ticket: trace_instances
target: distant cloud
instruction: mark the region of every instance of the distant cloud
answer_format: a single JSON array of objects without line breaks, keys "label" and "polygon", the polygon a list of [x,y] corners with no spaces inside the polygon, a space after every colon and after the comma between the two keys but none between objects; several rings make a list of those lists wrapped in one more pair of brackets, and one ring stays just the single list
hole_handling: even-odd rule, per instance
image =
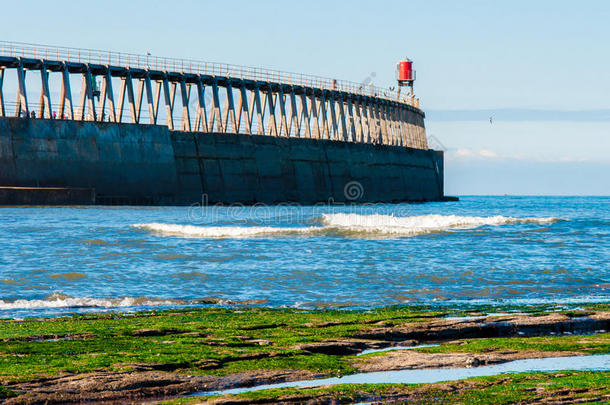
[{"label": "distant cloud", "polygon": [[473,149],[461,148],[454,151],[450,150],[446,152],[447,159],[459,159],[466,160],[478,158],[485,158],[490,159],[497,158],[500,156],[493,151],[486,149],[475,150]]},{"label": "distant cloud", "polygon": [[586,110],[553,110],[521,109],[502,108],[498,109],[462,110],[426,110],[426,119],[429,121],[445,122],[466,121],[490,121],[510,121],[564,121],[587,122],[610,122],[610,109]]},{"label": "distant cloud", "polygon": [[476,149],[460,148],[453,150],[449,150],[445,152],[445,156],[448,161],[462,162],[477,161],[481,161],[502,160],[507,162],[511,161],[516,162],[522,161],[544,163],[570,163],[589,162],[590,159],[579,157],[573,157],[567,156],[557,157],[522,155],[503,155],[488,149]]}]

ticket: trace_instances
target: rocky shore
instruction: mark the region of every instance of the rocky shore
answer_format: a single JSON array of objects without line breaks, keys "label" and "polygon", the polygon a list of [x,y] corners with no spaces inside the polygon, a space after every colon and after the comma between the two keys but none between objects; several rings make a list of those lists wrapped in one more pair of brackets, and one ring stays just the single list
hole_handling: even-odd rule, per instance
[{"label": "rocky shore", "polygon": [[[373,386],[325,389],[285,389],[283,394],[252,393],[235,396],[183,398],[194,393],[376,371],[436,368],[475,367],[522,359],[610,353],[610,309],[600,304],[565,308],[551,307],[491,308],[481,309],[393,307],[364,311],[308,311],[262,308],[214,308],[123,314],[109,314],[42,319],[4,320],[0,329],[0,397],[5,404],[150,403],[165,401],[172,403],[283,403],[308,403],[312,401],[347,403],[368,398],[378,402],[409,401],[428,403],[421,390],[437,390],[443,397],[453,392],[457,401],[462,393],[502,386],[498,379],[478,388],[481,382],[467,380],[451,384],[429,384],[424,387],[403,386],[383,389]],[[574,401],[609,394],[581,373],[572,373],[574,381],[588,381],[589,386],[571,396]],[[412,348],[359,355],[366,350],[390,348],[398,346]],[[536,378],[532,377],[523,385],[530,388]],[[562,401],[570,401],[569,395],[564,393]]]}]

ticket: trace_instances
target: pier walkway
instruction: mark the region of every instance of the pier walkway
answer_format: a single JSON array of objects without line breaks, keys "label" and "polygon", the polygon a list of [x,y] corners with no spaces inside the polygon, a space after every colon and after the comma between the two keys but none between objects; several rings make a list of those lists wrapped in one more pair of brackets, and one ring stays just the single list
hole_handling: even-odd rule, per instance
[{"label": "pier walkway", "polygon": [[[419,100],[410,95],[404,96],[390,90],[368,85],[314,76],[218,63],[62,47],[55,47],[0,41],[0,117],[20,117],[142,124],[165,125],[171,130],[307,138],[401,146],[428,150],[424,126],[424,114],[419,108]],[[80,84],[80,97],[74,101],[72,89]],[[11,85],[15,94],[12,102],[7,99]],[[32,101],[32,94],[39,95],[37,103]],[[37,93],[32,93],[31,86],[36,86]]]}]

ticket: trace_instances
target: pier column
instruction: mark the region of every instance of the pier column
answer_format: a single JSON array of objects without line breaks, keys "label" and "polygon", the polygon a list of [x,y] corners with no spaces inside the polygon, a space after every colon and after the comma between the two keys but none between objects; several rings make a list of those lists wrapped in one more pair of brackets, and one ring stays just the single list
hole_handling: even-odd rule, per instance
[{"label": "pier column", "polygon": [[246,90],[245,84],[242,79],[240,84],[239,91],[239,99],[237,111],[238,111],[237,122],[238,132],[241,127],[242,118],[243,116],[245,130],[246,134],[251,135],[252,126],[251,119],[251,114],[250,114],[247,89]]},{"label": "pier column", "polygon": [[290,127],[290,132],[294,126],[295,131],[294,133],[295,137],[300,137],[300,126],[299,113],[297,109],[296,95],[295,92],[294,87],[291,86],[290,97],[291,108]]},{"label": "pier column", "polygon": [[29,117],[29,110],[28,106],[25,79],[25,71],[24,71],[21,59],[19,59],[19,63],[17,67],[18,90],[17,97],[16,107],[15,112],[15,116],[19,117],[23,110]]},{"label": "pier column", "polygon": [[327,91],[323,90],[320,96],[319,101],[319,110],[321,118],[321,127],[322,134],[321,139],[330,139],[330,132],[328,122],[327,100]]},{"label": "pier column", "polygon": [[0,116],[2,117],[6,117],[6,113],[5,106],[3,91],[3,84],[4,78],[5,68],[0,68]]},{"label": "pier column", "polygon": [[299,120],[301,124],[301,129],[305,128],[302,133],[302,137],[311,138],[311,131],[309,114],[308,107],[307,95],[303,92],[300,97],[301,101],[300,116]]},{"label": "pier column", "polygon": [[285,101],[285,96],[284,94],[281,83],[278,90],[278,96],[280,119],[280,126],[279,130],[280,136],[284,136],[289,137],[290,135],[288,127],[288,122],[286,114]]},{"label": "pier column", "polygon": [[227,100],[225,120],[225,131],[228,132],[230,123],[231,132],[238,133],[237,126],[235,111],[234,99],[233,90],[232,86],[230,82],[228,82],[226,88],[227,96]]},{"label": "pier column", "polygon": [[313,90],[309,97],[310,101],[310,120],[312,125],[311,127],[312,131],[310,136],[315,139],[320,139],[319,119],[318,115],[317,100]]},{"label": "pier column", "polygon": [[62,83],[60,99],[59,115],[62,120],[67,108],[68,119],[74,119],[74,114],[71,89],[69,77],[69,72],[64,62],[61,72],[62,76]]},{"label": "pier column", "polygon": [[49,87],[48,73],[46,64],[42,61],[41,72],[41,101],[39,111],[39,117],[44,118],[46,114],[48,119],[52,118],[52,109],[51,98],[50,94]]},{"label": "pier column", "polygon": [[196,114],[194,130],[198,131],[202,130],[206,132],[208,131],[207,114],[205,102],[204,91],[204,87],[201,76],[199,75],[196,87],[198,102],[197,110]]},{"label": "pier column", "polygon": [[190,132],[191,128],[189,106],[190,92],[191,86],[186,84],[186,83],[183,77],[180,81],[180,87],[182,103],[183,109],[182,107],[181,130]]},{"label": "pier column", "polygon": [[108,118],[110,122],[116,122],[116,110],[113,90],[111,76],[109,70],[103,75],[102,81],[102,85],[100,97],[100,103],[98,107],[98,119],[104,122],[105,116],[106,101],[108,101]]},{"label": "pier column", "polygon": [[92,87],[92,76],[89,68],[87,65],[87,69],[82,75],[81,93],[80,102],[80,110],[79,119],[83,121],[85,120],[96,121],[96,113]]},{"label": "pier column", "polygon": [[332,134],[330,139],[334,139],[335,140],[340,139],[339,137],[338,130],[336,113],[335,106],[335,93],[333,92],[334,93],[330,93],[329,102],[329,108],[331,115],[331,122]]},{"label": "pier column", "polygon": [[263,107],[261,101],[259,85],[256,85],[253,91],[253,98],[254,106],[256,110],[257,118],[257,135],[265,135],[265,129],[263,119]]},{"label": "pier column", "polygon": [[[175,83],[171,83],[171,88],[166,74],[162,82],[163,89],[165,102],[166,112],[166,124],[169,130],[174,130],[173,111],[175,97],[176,87]],[[121,103],[121,110],[122,108],[122,101]]]},{"label": "pier column", "polygon": [[208,126],[211,132],[213,132],[216,127],[218,132],[224,132],[222,120],[221,109],[218,90],[218,84],[215,78],[212,84],[212,100],[213,104],[212,109],[212,113],[210,117],[210,122]]}]

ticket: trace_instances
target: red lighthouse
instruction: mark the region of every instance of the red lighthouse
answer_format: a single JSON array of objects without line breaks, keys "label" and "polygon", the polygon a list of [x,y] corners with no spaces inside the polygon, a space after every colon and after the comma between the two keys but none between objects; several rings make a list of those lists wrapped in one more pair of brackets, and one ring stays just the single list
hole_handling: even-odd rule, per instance
[{"label": "red lighthouse", "polygon": [[400,90],[402,86],[409,86],[411,98],[414,98],[414,94],[413,87],[415,79],[415,72],[413,69],[413,61],[407,58],[406,58],[398,62],[397,67],[398,94],[400,98]]},{"label": "red lighthouse", "polygon": [[408,59],[399,62],[397,66],[398,77],[398,81],[400,85],[411,84],[414,80],[413,62]]}]

